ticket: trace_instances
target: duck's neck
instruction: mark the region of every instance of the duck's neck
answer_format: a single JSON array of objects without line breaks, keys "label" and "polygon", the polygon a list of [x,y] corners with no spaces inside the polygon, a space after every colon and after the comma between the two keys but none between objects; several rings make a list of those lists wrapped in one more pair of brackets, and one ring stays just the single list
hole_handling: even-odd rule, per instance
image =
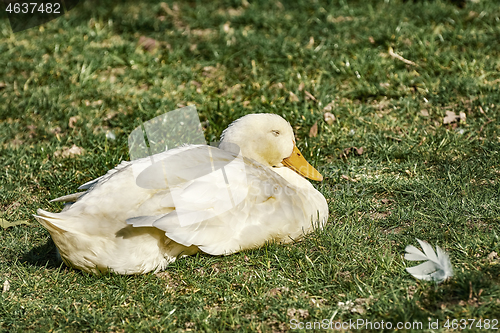
[{"label": "duck's neck", "polygon": [[247,141],[244,146],[242,145],[238,145],[224,139],[219,145],[220,149],[231,152],[236,154],[240,154],[244,157],[254,160],[266,166],[272,167],[265,157],[261,154],[256,152],[255,143],[251,140]]}]

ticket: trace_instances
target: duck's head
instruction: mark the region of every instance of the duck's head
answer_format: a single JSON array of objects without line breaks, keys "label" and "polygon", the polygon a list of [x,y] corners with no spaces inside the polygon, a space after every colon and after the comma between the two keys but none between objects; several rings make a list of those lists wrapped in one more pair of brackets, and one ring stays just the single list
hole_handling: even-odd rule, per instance
[{"label": "duck's head", "polygon": [[295,171],[299,174],[310,179],[319,181],[323,180],[322,175],[313,167],[307,162],[295,145],[295,140],[293,130],[289,123],[284,119],[278,115],[272,114],[249,114],[233,122],[223,133],[221,139],[220,148],[224,150],[236,153],[240,153],[245,157],[253,159],[269,167],[281,167],[285,166]]}]

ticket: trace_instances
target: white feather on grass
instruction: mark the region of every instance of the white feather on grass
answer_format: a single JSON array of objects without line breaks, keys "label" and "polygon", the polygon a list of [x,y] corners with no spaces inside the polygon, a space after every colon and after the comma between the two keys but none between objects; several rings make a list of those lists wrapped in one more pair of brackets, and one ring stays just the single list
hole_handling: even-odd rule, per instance
[{"label": "white feather on grass", "polygon": [[409,244],[405,249],[406,252],[405,257],[406,260],[415,261],[420,261],[425,260],[427,261],[417,266],[405,268],[407,271],[417,279],[428,280],[432,280],[439,283],[453,276],[453,269],[448,254],[442,250],[439,246],[436,246],[437,255],[429,243],[417,239],[422,248],[424,253],[414,246]]}]

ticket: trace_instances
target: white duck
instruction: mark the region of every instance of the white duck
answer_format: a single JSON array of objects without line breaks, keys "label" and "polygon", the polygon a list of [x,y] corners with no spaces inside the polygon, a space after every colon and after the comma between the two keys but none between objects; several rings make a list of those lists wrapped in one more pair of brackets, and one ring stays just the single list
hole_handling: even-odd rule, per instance
[{"label": "white duck", "polygon": [[[303,176],[319,181],[324,178],[302,156],[296,147],[292,127],[282,117],[272,114],[249,114],[235,121],[223,133],[220,148],[196,145],[181,147],[152,156],[158,162],[152,165],[149,158],[122,163],[103,176],[81,186],[86,192],[72,194],[53,200],[70,202],[61,213],[52,213],[39,209],[35,217],[50,233],[64,262],[68,265],[87,272],[97,273],[110,271],[121,274],[138,274],[161,270],[178,257],[202,252],[213,255],[226,255],[244,250],[257,248],[270,241],[288,243],[297,240],[317,227],[323,227],[328,217],[328,208],[325,198]],[[166,169],[171,170],[171,176],[165,173]],[[201,176],[194,177],[193,170]]]}]

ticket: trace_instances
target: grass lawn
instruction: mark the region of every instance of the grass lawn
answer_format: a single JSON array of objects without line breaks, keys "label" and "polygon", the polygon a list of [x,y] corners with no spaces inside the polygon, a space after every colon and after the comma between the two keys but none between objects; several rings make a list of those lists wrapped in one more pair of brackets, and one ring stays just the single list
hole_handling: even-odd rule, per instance
[{"label": "grass lawn", "polygon": [[[245,331],[278,332],[324,320],[339,324],[359,320],[381,323],[414,323],[399,331],[429,330],[429,323],[439,321],[437,331],[452,331],[452,319],[476,319],[470,331],[500,326],[500,125],[500,8],[496,0],[469,0],[463,9],[446,0],[426,1],[263,1],[113,1],[85,1],[64,16],[41,26],[13,34],[6,19],[0,20],[0,98],[0,284],[7,280],[11,288],[0,293],[0,331],[80,332],[191,331]],[[63,207],[48,200],[77,191],[77,187],[128,158],[127,135],[144,121],[186,104],[195,104],[206,127],[206,141],[216,141],[225,126],[246,113],[265,112],[280,114],[294,126],[300,151],[326,178],[316,185],[329,201],[330,217],[326,228],[309,235],[300,243],[285,246],[272,244],[226,257],[199,255],[179,260],[162,273],[137,276],[91,276],[59,264],[50,235],[32,217],[38,207],[57,212]],[[404,269],[417,263],[404,260],[405,246],[418,245],[416,237],[448,251],[454,268],[455,277],[441,284],[416,280]],[[336,117],[330,125],[323,118],[327,111]]]}]

